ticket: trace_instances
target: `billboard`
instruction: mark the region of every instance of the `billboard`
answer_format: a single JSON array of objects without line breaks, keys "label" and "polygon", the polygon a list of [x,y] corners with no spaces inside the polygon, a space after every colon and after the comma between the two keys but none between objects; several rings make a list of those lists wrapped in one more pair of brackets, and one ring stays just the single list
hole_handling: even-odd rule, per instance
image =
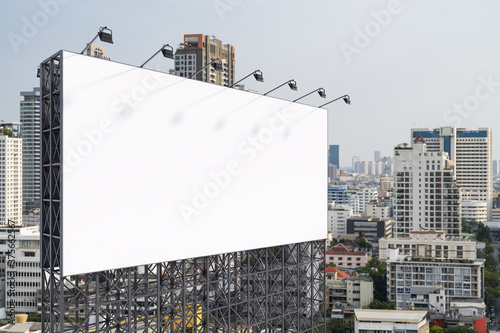
[{"label": "billboard", "polygon": [[313,107],[159,72],[63,51],[62,61],[62,147],[63,155],[62,178],[62,272],[65,276],[113,269],[314,240],[325,238],[327,225],[326,175],[327,169],[327,111]]}]

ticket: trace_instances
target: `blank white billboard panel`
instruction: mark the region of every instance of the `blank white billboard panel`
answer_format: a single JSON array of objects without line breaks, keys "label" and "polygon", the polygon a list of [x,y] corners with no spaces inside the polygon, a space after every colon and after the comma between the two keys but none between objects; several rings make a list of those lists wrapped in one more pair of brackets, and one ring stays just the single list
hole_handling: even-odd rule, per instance
[{"label": "blank white billboard panel", "polygon": [[216,254],[321,239],[326,237],[327,111],[300,104],[72,53],[64,52],[62,65],[63,93],[62,131],[63,161],[62,199],[63,207],[63,272],[64,276]]}]

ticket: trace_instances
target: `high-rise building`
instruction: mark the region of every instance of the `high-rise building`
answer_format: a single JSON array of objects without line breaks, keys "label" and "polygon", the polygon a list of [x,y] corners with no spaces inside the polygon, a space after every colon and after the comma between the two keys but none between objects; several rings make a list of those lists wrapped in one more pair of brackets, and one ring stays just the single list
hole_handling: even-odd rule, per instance
[{"label": "high-rise building", "polygon": [[419,136],[414,140],[413,147],[396,147],[394,159],[394,203],[393,207],[394,225],[394,233],[395,237],[407,235],[412,231],[426,231],[445,230],[448,235],[459,235],[461,231],[461,202],[460,189],[456,183],[452,168],[452,162],[448,158],[448,152],[427,152],[425,140]]},{"label": "high-rise building", "polygon": [[374,151],[374,160],[375,162],[379,162],[380,160],[381,152],[379,151]]},{"label": "high-rise building", "polygon": [[353,172],[357,172],[356,169],[356,164],[360,162],[360,160],[359,156],[353,156],[352,159],[352,168]]},{"label": "high-rise building", "polygon": [[337,175],[338,170],[337,166],[333,164],[329,164],[328,167],[328,178],[331,180],[336,180],[338,178]]},{"label": "high-rise building", "polygon": [[23,172],[22,165],[22,139],[17,136],[9,127],[2,127],[0,133],[0,225],[7,224],[9,220],[13,221],[18,225],[22,224],[22,202],[23,198],[22,185],[22,176]]},{"label": "high-rise building", "polygon": [[329,148],[329,152],[328,163],[336,165],[338,169],[340,168],[339,157],[339,145],[330,145]]},{"label": "high-rise building", "polygon": [[357,216],[359,213],[359,198],[355,195],[349,192],[346,185],[339,186],[332,186],[328,187],[328,203],[329,205],[333,203],[336,205],[349,205],[352,209],[352,214]]},{"label": "high-rise building", "polygon": [[93,44],[91,44],[86,50],[86,54],[90,56],[98,58],[108,60],[112,60],[106,54],[106,48],[102,46]]},{"label": "high-rise building", "polygon": [[491,219],[491,213],[493,196],[492,171],[492,128],[480,128],[476,130],[468,130],[463,128],[447,127],[432,129],[412,129],[411,134],[413,139],[420,135],[426,140],[428,152],[444,152],[448,153],[450,159],[454,164],[455,175],[457,180],[457,185],[461,187],[462,192],[469,193],[470,200],[487,202],[488,208],[488,219]]},{"label": "high-rise building", "polygon": [[381,177],[380,180],[380,190],[383,191],[387,191],[391,190],[394,186],[393,177]]},{"label": "high-rise building", "polygon": [[204,67],[214,59],[219,59],[222,64],[222,71],[217,71],[211,65],[196,75],[196,79],[202,81],[225,86],[230,86],[234,84],[235,66],[235,47],[229,44],[224,44],[218,39],[202,34],[184,34],[184,42],[181,47],[176,50],[175,55],[175,75],[185,77],[189,77]]},{"label": "high-rise building", "polygon": [[493,160],[492,163],[492,174],[493,176],[497,175],[499,170],[498,168],[499,164],[498,165],[498,160]]},{"label": "high-rise building", "polygon": [[40,208],[40,88],[33,88],[33,91],[26,91],[19,94],[24,98],[20,102],[20,120],[22,124],[21,132],[23,148],[23,177],[22,181],[23,199],[22,208],[24,213],[26,214]]},{"label": "high-rise building", "polygon": [[373,187],[367,187],[356,191],[356,196],[358,197],[359,201],[359,211],[362,212],[366,213],[366,205],[370,204],[371,203],[377,203],[378,201],[378,193],[377,188]]},{"label": "high-rise building", "polygon": [[487,221],[487,203],[482,201],[461,200],[461,215],[462,219],[464,219],[469,222],[483,222]]},{"label": "high-rise building", "polygon": [[340,205],[330,204],[328,212],[328,231],[332,233],[332,237],[336,238],[343,234],[346,234],[346,223],[348,218],[352,216],[353,211],[351,206],[345,205]]}]

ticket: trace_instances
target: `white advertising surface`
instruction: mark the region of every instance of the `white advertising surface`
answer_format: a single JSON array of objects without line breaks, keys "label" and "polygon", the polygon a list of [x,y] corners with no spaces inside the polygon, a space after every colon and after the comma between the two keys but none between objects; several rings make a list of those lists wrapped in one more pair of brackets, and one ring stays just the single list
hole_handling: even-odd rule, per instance
[{"label": "white advertising surface", "polygon": [[210,255],[326,238],[327,218],[327,111],[300,104],[73,53],[63,52],[63,84],[62,139],[63,152],[62,205],[62,259],[64,276]]}]

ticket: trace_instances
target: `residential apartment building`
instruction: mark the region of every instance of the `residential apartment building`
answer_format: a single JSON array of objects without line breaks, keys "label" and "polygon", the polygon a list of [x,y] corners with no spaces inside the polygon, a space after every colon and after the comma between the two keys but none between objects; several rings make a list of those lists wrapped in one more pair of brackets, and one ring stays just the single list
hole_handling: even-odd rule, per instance
[{"label": "residential apartment building", "polygon": [[431,310],[436,313],[447,315],[451,309],[451,302],[466,298],[472,301],[482,302],[484,295],[484,259],[476,259],[476,242],[457,237],[451,237],[442,232],[413,232],[409,238],[401,238],[390,240],[380,239],[380,259],[387,258],[387,267],[388,299],[395,302],[397,310]]},{"label": "residential apartment building", "polygon": [[333,274],[327,270],[326,275],[326,291],[328,299],[328,308],[332,308],[342,306],[368,306],[373,300],[373,281],[368,274],[361,274],[358,276],[349,276],[345,277],[337,273]]},{"label": "residential apartment building", "polygon": [[175,53],[175,75],[186,77],[191,76],[215,59],[219,59],[222,64],[222,71],[217,71],[211,66],[209,66],[196,75],[196,79],[202,81],[225,86],[232,86],[235,81],[235,48],[229,44],[224,44],[218,39],[202,34],[185,34],[183,46],[177,49]]},{"label": "residential apartment building", "polygon": [[377,188],[373,188],[367,187],[369,188],[364,188],[360,190],[356,191],[356,196],[358,197],[359,203],[359,211],[362,212],[366,213],[366,206],[371,203],[377,203],[378,201],[378,193]]},{"label": "residential apartment building", "polygon": [[[6,278],[5,299],[6,304],[15,304],[15,313],[37,313],[41,286],[40,249],[40,235],[38,226],[23,227],[19,226],[14,228],[7,226],[0,226],[0,277]],[[14,241],[15,247],[10,249],[12,235],[15,235]],[[10,253],[14,257],[9,256]]]},{"label": "residential apartment building", "polygon": [[22,143],[22,139],[16,136],[16,134],[3,128],[0,134],[0,225],[6,225],[10,219],[19,225],[22,224],[22,210],[23,194],[22,183],[23,179],[22,156],[23,150]]},{"label": "residential apartment building", "polygon": [[475,260],[477,257],[477,246],[476,242],[465,237],[457,236],[447,236],[445,231],[411,231],[409,235],[395,238],[383,238],[379,240],[379,257],[383,260],[387,259],[388,250],[393,249],[400,249],[400,254],[415,257],[428,257],[444,259],[464,259]]},{"label": "residential apartment building", "polygon": [[380,190],[383,191],[388,191],[392,189],[393,189],[394,185],[393,178],[394,177],[388,176],[384,177],[381,177],[380,180]]},{"label": "residential apartment building", "polygon": [[454,165],[454,170],[457,183],[461,188],[462,192],[470,194],[470,200],[486,202],[488,207],[488,215],[487,220],[491,219],[493,192],[492,175],[493,177],[492,162],[492,128],[480,128],[476,130],[470,130],[462,128],[450,127],[442,127],[434,129],[411,129],[411,137],[414,138],[421,136],[426,140],[428,152],[446,152]]},{"label": "residential apartment building", "polygon": [[412,147],[395,147],[394,168],[395,173],[394,184],[394,199],[393,206],[394,228],[394,237],[408,235],[412,230],[423,231],[445,230],[448,235],[459,235],[461,231],[461,202],[460,189],[456,183],[452,168],[453,163],[449,160],[447,152],[427,152],[426,141],[420,136],[415,139]]},{"label": "residential apartment building", "polygon": [[365,211],[366,216],[373,217],[386,220],[391,219],[392,215],[392,206],[388,206],[384,204],[380,204],[372,203],[366,205],[366,213]]},{"label": "residential apartment building", "polygon": [[[483,201],[461,200],[461,217],[466,220],[470,222],[474,221],[477,222],[483,222],[487,221],[488,215],[488,210],[487,203]],[[493,218],[493,214],[491,217]]]},{"label": "residential apartment building", "polygon": [[332,237],[335,238],[339,237],[341,235],[346,233],[347,219],[352,216],[352,208],[347,205],[338,205],[330,204],[328,212],[328,231],[332,233]]},{"label": "residential apartment building", "polygon": [[336,165],[334,164],[328,164],[328,177],[330,181],[335,180],[339,177],[337,175],[338,173],[338,169]]},{"label": "residential apartment building", "polygon": [[332,247],[326,251],[326,264],[332,263],[336,265],[340,269],[354,269],[366,266],[370,258],[367,252],[359,252],[351,251],[345,248],[341,247]]},{"label": "residential apartment building", "polygon": [[347,218],[347,233],[357,235],[361,233],[366,240],[371,243],[376,243],[381,238],[388,237],[388,238],[392,237],[392,220],[387,220],[375,218],[353,218]]},{"label": "residential apartment building", "polygon": [[357,216],[359,213],[359,198],[355,195],[348,191],[346,185],[339,186],[328,186],[328,203],[329,205],[333,203],[336,205],[349,205],[352,209],[352,214]]},{"label": "residential apartment building", "polygon": [[427,311],[409,311],[387,310],[355,309],[354,333],[429,333],[429,324],[426,318]]},{"label": "residential apartment building", "polygon": [[[20,93],[23,99],[20,103],[20,120],[22,124],[21,134],[23,141],[22,143],[23,147],[23,176],[22,180],[23,194],[23,202],[22,207],[24,214],[32,213],[36,210],[40,210],[40,88],[33,88],[33,91],[25,91]],[[90,51],[91,47],[86,50]]]},{"label": "residential apartment building", "polygon": [[112,60],[106,54],[106,48],[102,46],[94,44],[91,44],[86,50],[86,54],[90,56],[106,60]]}]

